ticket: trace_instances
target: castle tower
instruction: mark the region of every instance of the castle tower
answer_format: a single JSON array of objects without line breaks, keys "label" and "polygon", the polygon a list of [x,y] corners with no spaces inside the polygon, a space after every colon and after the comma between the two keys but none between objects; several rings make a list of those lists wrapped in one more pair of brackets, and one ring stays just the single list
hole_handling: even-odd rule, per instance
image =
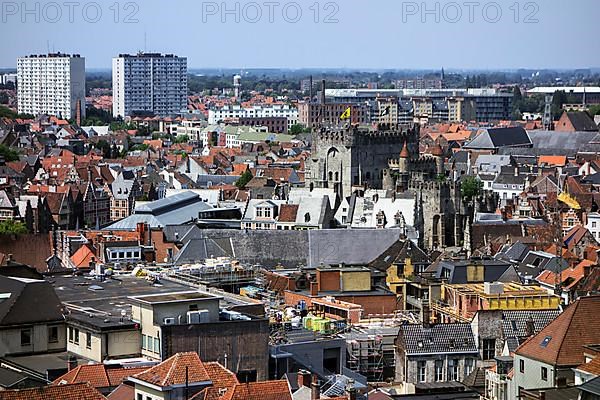
[{"label": "castle tower", "polygon": [[442,175],[445,173],[444,168],[444,155],[443,150],[439,144],[440,143],[436,143],[433,147],[430,152],[431,156],[435,159],[436,167],[436,172],[438,175]]}]

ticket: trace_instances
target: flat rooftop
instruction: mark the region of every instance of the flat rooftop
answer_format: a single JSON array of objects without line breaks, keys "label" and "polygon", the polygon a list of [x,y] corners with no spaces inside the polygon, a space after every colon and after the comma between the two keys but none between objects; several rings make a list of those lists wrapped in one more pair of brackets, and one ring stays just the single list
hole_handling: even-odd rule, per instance
[{"label": "flat rooftop", "polygon": [[150,304],[156,304],[178,302],[191,301],[211,299],[212,300],[218,300],[222,297],[213,295],[208,293],[195,291],[187,291],[185,292],[178,292],[154,295],[136,296],[131,297],[132,300]]}]

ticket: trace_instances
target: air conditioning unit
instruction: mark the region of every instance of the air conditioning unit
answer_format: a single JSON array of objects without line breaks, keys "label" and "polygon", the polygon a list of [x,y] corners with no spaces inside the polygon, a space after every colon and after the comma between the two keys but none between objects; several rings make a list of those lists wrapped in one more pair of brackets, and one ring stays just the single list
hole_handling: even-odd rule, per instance
[{"label": "air conditioning unit", "polygon": [[200,310],[198,311],[200,323],[206,323],[210,322],[210,312],[207,310]]},{"label": "air conditioning unit", "polygon": [[198,311],[188,311],[187,314],[187,323],[190,324],[199,324],[200,322],[200,315]]},{"label": "air conditioning unit", "polygon": [[163,321],[164,325],[175,325],[176,323],[176,319],[173,317],[165,317]]}]

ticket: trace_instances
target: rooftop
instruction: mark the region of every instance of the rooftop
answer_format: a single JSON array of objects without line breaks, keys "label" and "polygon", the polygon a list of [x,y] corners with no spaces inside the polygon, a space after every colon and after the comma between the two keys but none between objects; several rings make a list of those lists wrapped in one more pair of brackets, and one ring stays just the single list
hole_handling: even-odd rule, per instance
[{"label": "rooftop", "polygon": [[132,296],[131,299],[142,303],[152,304],[156,304],[178,302],[193,301],[210,299],[214,300],[218,300],[222,297],[212,295],[208,293],[196,291],[187,291],[185,292],[178,292],[155,295]]}]

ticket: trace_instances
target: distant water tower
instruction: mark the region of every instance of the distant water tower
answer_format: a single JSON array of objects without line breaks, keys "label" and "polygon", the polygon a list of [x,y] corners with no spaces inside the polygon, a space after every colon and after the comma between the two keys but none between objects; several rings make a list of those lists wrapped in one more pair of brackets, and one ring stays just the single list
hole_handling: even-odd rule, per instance
[{"label": "distant water tower", "polygon": [[240,97],[241,83],[241,79],[243,78],[239,75],[235,75],[233,79],[233,82],[235,97],[238,98]]}]

